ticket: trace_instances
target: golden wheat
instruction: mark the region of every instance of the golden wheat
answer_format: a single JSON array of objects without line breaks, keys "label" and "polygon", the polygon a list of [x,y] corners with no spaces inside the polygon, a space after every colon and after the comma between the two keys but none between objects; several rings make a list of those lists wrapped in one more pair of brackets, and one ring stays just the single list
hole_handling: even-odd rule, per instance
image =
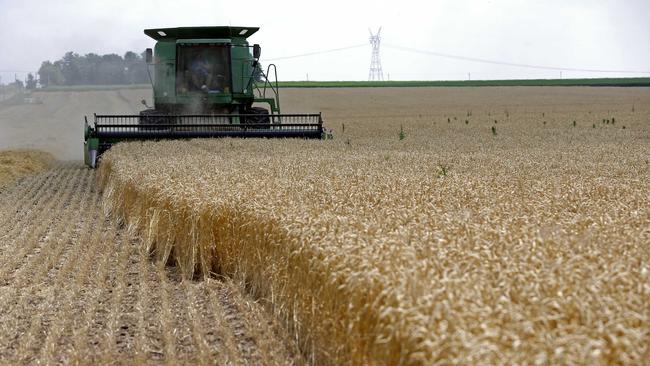
[{"label": "golden wheat", "polygon": [[[647,112],[619,112],[618,125],[603,124],[581,106],[541,113],[518,108],[500,112],[468,112],[469,117],[419,115],[403,120],[387,117],[339,119],[348,129],[338,128],[335,141],[302,141],[230,140],[132,143],[115,146],[102,159],[100,172],[107,209],[143,236],[145,245],[161,262],[175,262],[186,277],[216,272],[236,278],[281,317],[296,336],[312,362],[336,364],[550,364],[642,364],[650,355],[650,179]],[[400,124],[404,126],[406,139],[399,141]],[[584,121],[588,118],[599,123],[598,129]],[[577,114],[582,125],[571,126]]]},{"label": "golden wheat", "polygon": [[51,154],[39,151],[21,149],[23,150],[10,150],[0,151],[0,187],[24,176],[45,170],[52,165],[54,159]]}]

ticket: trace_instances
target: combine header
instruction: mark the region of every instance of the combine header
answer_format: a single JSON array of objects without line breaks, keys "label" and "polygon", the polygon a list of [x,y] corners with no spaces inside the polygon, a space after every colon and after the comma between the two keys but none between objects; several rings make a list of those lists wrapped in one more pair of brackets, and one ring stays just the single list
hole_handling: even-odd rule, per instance
[{"label": "combine header", "polygon": [[[144,140],[229,137],[286,138],[321,138],[324,132],[321,114],[280,114],[279,92],[275,65],[269,64],[265,74],[258,62],[261,52],[260,45],[250,46],[246,39],[260,29],[253,27],[189,27],[181,28],[147,29],[144,33],[157,41],[154,52],[150,49],[146,49],[146,63],[154,70],[152,78],[154,106],[142,111],[137,115],[95,115],[91,122],[86,118],[84,129],[84,157],[86,165],[95,168],[99,156],[116,142],[132,140]],[[272,71],[274,78],[271,82],[267,77]],[[269,108],[260,107],[260,103]]]}]

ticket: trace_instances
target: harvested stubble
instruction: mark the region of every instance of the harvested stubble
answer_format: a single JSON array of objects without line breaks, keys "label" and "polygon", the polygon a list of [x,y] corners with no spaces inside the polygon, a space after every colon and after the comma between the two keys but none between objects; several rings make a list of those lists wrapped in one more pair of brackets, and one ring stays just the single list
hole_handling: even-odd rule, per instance
[{"label": "harvested stubble", "polygon": [[[521,128],[512,139],[493,142],[480,134],[448,135],[436,141],[411,139],[412,144],[362,142],[356,150],[343,142],[267,141],[210,141],[135,143],[117,146],[106,154],[101,166],[105,200],[110,209],[143,234],[149,247],[162,261],[172,257],[187,277],[197,271],[215,271],[238,278],[261,298],[267,299],[300,339],[302,346],[316,363],[390,364],[477,363],[612,363],[639,364],[647,357],[650,332],[649,192],[648,147],[623,134],[604,142],[601,135],[584,136],[569,144],[555,129],[542,142]],[[446,176],[439,176],[439,163],[452,167]]]},{"label": "harvested stubble", "polygon": [[257,365],[302,364],[295,347],[279,324],[229,280],[182,281],[176,269],[154,265],[136,238],[104,216],[101,203],[101,196],[96,188],[95,171],[83,167],[81,163],[55,163],[52,169],[26,177],[21,183],[7,186],[0,195],[0,262],[0,365],[68,364],[87,365],[157,365],[233,365],[252,364]]}]

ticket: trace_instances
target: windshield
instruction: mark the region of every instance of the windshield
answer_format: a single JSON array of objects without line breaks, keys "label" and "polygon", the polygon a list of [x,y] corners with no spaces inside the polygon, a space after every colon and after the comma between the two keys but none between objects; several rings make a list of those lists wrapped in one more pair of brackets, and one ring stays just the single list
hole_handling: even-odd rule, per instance
[{"label": "windshield", "polygon": [[229,60],[229,48],[225,45],[179,45],[178,50],[177,83],[176,84],[177,93],[202,92],[211,94],[230,93],[230,88],[231,82]]}]

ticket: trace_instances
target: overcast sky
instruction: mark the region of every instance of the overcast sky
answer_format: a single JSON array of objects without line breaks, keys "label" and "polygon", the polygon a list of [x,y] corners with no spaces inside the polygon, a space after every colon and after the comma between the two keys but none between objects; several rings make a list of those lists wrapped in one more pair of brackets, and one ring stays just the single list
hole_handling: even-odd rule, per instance
[{"label": "overcast sky", "polygon": [[[153,46],[153,41],[143,34],[143,28],[222,25],[260,26],[260,31],[249,40],[262,45],[262,63],[267,64],[270,59],[358,45],[362,46],[341,51],[275,61],[282,80],[367,80],[371,54],[368,29],[382,27],[381,58],[385,77],[394,80],[422,80],[467,79],[470,72],[473,79],[528,78],[559,78],[561,71],[507,66],[441,57],[425,53],[440,53],[501,62],[574,69],[647,71],[647,74],[562,71],[562,77],[650,76],[650,0],[547,0],[543,1],[505,0],[356,1],[352,0],[306,1],[210,1],[188,0],[183,1],[123,0],[98,1],[84,0],[56,1],[24,0],[20,1],[0,0],[0,75],[4,83],[15,74],[38,70],[42,60],[58,60],[66,51],[123,54],[129,50],[140,51]],[[403,51],[399,47],[424,51],[419,53]]]}]

